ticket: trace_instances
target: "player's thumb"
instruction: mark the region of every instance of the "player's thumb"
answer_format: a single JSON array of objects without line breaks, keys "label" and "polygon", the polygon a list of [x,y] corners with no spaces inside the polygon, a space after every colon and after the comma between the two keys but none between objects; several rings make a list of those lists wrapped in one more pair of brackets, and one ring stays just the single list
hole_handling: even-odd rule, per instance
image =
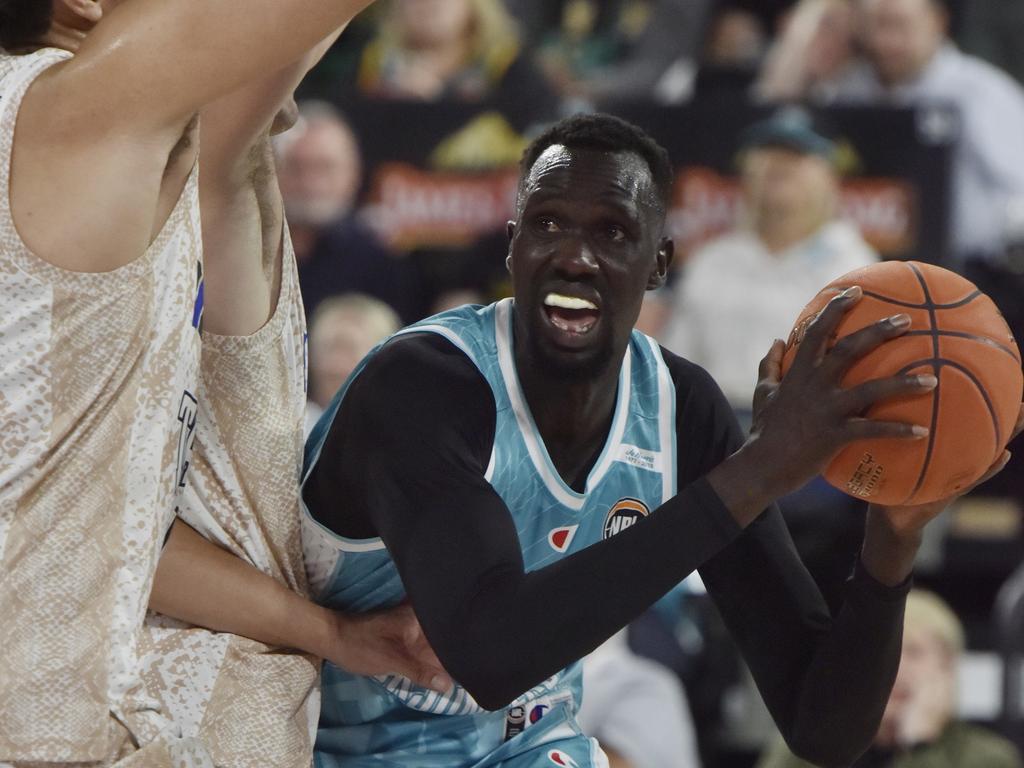
[{"label": "player's thumb", "polygon": [[761,360],[758,373],[760,381],[764,382],[777,383],[781,378],[783,360],[786,348],[786,343],[780,339],[775,339],[770,349],[764,358]]}]

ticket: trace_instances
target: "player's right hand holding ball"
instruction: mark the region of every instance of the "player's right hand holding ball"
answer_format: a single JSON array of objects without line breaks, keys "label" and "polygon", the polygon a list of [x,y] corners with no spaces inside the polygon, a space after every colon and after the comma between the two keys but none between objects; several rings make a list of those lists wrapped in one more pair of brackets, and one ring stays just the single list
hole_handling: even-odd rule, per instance
[{"label": "player's right hand holding ball", "polygon": [[829,342],[844,315],[861,299],[862,291],[854,286],[835,297],[809,326],[790,370],[782,381],[782,362],[786,344],[778,339],[761,364],[754,400],[753,423],[749,437],[742,449],[707,476],[727,507],[743,522],[750,513],[754,516],[776,499],[798,489],[819,474],[845,445],[856,440],[877,438],[924,439],[929,433],[925,425],[865,419],[862,414],[873,404],[884,399],[927,393],[938,384],[934,376],[916,374],[877,379],[847,389],[840,386],[844,375],[855,362],[889,340],[908,332],[910,325],[907,315],[897,314],[841,339],[829,350]]}]

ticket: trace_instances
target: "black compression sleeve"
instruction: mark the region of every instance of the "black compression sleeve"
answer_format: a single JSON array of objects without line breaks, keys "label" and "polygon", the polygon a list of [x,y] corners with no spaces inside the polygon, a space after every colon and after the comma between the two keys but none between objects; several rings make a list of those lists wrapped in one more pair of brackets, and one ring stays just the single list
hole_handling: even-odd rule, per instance
[{"label": "black compression sleeve", "polygon": [[323,451],[308,501],[320,521],[346,535],[367,522],[386,542],[429,641],[448,670],[485,707],[497,709],[599,645],[738,535],[740,529],[704,480],[694,481],[674,499],[622,533],[542,569],[526,574],[514,523],[503,502],[484,478],[494,428],[495,406],[488,385],[468,360],[438,337],[416,336],[395,341],[378,354],[351,387]]},{"label": "black compression sleeve", "polygon": [[[868,747],[874,736],[893,681],[900,654],[904,599],[909,585],[891,589],[879,584],[858,567],[847,586],[844,603],[833,620],[822,597],[798,556],[778,509],[773,506],[752,523],[735,541],[701,567],[700,574],[746,660],[761,693],[783,735],[797,753],[818,765],[847,765]],[[680,396],[676,407],[680,449],[679,483],[704,475],[741,445],[742,437],[724,397],[703,371],[665,351]]]}]

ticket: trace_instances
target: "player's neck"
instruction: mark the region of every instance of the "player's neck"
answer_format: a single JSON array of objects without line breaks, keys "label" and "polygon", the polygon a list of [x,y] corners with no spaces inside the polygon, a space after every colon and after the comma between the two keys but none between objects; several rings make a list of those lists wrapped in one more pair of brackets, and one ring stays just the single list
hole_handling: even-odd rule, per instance
[{"label": "player's neck", "polygon": [[56,48],[65,50],[73,53],[77,53],[86,36],[86,31],[74,28],[55,22],[40,41],[39,48]]},{"label": "player's neck", "polygon": [[615,365],[594,376],[580,379],[565,377],[523,358],[525,353],[517,352],[516,361],[520,383],[533,419],[554,460],[556,453],[566,454],[588,450],[594,443],[605,441],[612,420],[617,393],[619,370]]}]

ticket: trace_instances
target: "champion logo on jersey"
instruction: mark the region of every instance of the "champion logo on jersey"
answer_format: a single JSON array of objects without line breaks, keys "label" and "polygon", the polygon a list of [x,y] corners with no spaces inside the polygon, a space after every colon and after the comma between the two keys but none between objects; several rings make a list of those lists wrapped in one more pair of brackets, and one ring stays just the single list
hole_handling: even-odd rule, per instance
[{"label": "champion logo on jersey", "polygon": [[607,539],[619,533],[650,514],[649,508],[641,501],[634,498],[624,498],[619,501],[609,510],[604,526],[603,538]]},{"label": "champion logo on jersey", "polygon": [[578,763],[566,753],[560,750],[549,750],[548,756],[549,760],[555,765],[565,768],[579,768]]},{"label": "champion logo on jersey", "polygon": [[567,551],[574,537],[579,526],[573,525],[571,526],[560,527],[551,531],[548,536],[548,540],[550,545],[556,552],[563,553]]}]

